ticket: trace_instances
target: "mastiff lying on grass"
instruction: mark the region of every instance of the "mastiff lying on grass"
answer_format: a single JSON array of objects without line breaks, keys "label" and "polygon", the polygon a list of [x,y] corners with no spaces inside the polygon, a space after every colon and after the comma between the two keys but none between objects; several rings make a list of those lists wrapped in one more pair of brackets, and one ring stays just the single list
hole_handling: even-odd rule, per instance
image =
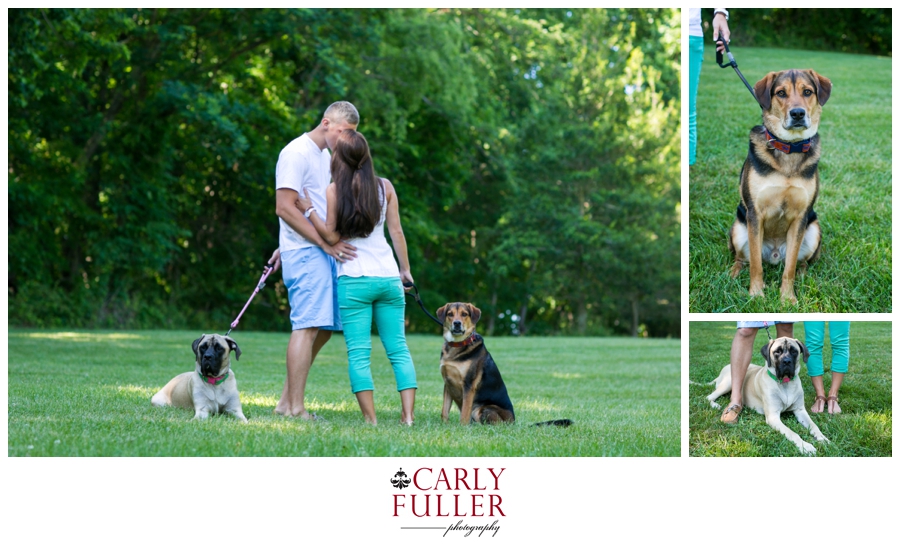
[{"label": "mastiff lying on grass", "polygon": [[229,337],[216,334],[205,334],[193,342],[192,348],[196,358],[194,371],[182,373],[170,380],[151,400],[153,406],[171,406],[194,410],[194,419],[205,419],[211,414],[229,413],[245,423],[247,419],[243,413],[234,372],[230,370],[230,353],[234,352],[236,361],[240,357],[241,351],[235,341]]}]

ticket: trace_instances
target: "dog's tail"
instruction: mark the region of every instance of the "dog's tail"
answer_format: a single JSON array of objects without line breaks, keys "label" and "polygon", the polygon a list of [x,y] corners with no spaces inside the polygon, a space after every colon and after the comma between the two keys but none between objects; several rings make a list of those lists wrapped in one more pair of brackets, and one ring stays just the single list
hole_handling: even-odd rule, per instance
[{"label": "dog's tail", "polygon": [[573,421],[569,419],[560,419],[556,420],[553,420],[541,422],[533,424],[535,426],[543,426],[552,425],[560,427],[568,427],[573,424]]}]

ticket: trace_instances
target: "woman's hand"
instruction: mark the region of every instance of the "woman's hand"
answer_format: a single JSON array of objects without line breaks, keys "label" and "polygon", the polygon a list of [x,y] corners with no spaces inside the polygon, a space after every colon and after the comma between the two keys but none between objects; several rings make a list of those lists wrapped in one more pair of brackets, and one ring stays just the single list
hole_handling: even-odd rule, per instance
[{"label": "woman's hand", "polygon": [[312,202],[309,196],[308,191],[305,187],[303,190],[303,196],[299,196],[296,202],[296,206],[301,212],[305,214],[308,209],[313,206]]},{"label": "woman's hand", "polygon": [[[408,270],[400,270],[400,277],[401,281],[404,285],[404,291],[409,292],[412,288],[411,284],[414,284],[414,281],[410,271]],[[410,286],[406,286],[406,284],[410,284]]]}]

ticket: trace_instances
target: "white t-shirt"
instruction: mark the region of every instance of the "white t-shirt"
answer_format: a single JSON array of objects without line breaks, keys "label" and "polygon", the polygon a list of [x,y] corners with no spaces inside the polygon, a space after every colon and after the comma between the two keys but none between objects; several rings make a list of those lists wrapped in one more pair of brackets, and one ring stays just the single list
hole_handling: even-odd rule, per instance
[{"label": "white t-shirt", "polygon": [[[320,218],[325,221],[327,212],[326,189],[331,180],[330,169],[331,156],[327,149],[319,149],[318,145],[305,133],[284,147],[280,154],[276,167],[276,190],[283,188],[292,189],[303,197],[303,188],[307,189],[311,200]],[[283,219],[279,218],[280,227],[279,248],[283,252],[317,245],[292,229]]]}]

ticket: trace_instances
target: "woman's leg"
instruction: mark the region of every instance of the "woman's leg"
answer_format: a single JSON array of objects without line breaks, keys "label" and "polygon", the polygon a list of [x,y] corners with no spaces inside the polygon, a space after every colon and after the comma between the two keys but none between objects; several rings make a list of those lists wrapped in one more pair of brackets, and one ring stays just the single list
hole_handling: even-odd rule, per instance
[{"label": "woman's leg", "polygon": [[373,424],[377,423],[375,416],[372,390],[374,389],[370,365],[372,311],[371,292],[369,284],[365,278],[340,277],[338,284],[338,296],[345,340],[348,353],[348,369],[352,392],[356,395],[362,412],[367,422]]},{"label": "woman's leg", "polygon": [[816,399],[810,408],[810,412],[815,413],[822,413],[825,409],[825,395],[823,378],[824,370],[823,359],[822,354],[824,342],[824,335],[825,323],[821,321],[805,321],[804,324],[806,336],[806,345],[809,352],[809,356],[807,364],[807,370],[815,390]]},{"label": "woman's leg", "polygon": [[404,328],[405,324],[404,312],[405,308],[405,301],[404,292],[399,278],[384,278],[380,283],[379,296],[374,303],[374,318],[380,338],[392,367],[397,385],[401,398],[401,422],[411,424],[414,418],[413,414],[415,395],[417,385],[414,365],[406,341]]},{"label": "woman's leg", "polygon": [[689,39],[689,165],[693,165],[696,159],[697,137],[697,117],[696,106],[700,75],[702,65],[703,49],[703,38],[699,36],[690,36]]},{"label": "woman's leg", "polygon": [[829,333],[832,349],[832,361],[831,365],[832,379],[827,400],[828,412],[831,414],[836,414],[841,412],[841,408],[838,404],[838,393],[845,374],[848,370],[849,364],[849,339],[850,322],[846,321],[829,322]]}]

